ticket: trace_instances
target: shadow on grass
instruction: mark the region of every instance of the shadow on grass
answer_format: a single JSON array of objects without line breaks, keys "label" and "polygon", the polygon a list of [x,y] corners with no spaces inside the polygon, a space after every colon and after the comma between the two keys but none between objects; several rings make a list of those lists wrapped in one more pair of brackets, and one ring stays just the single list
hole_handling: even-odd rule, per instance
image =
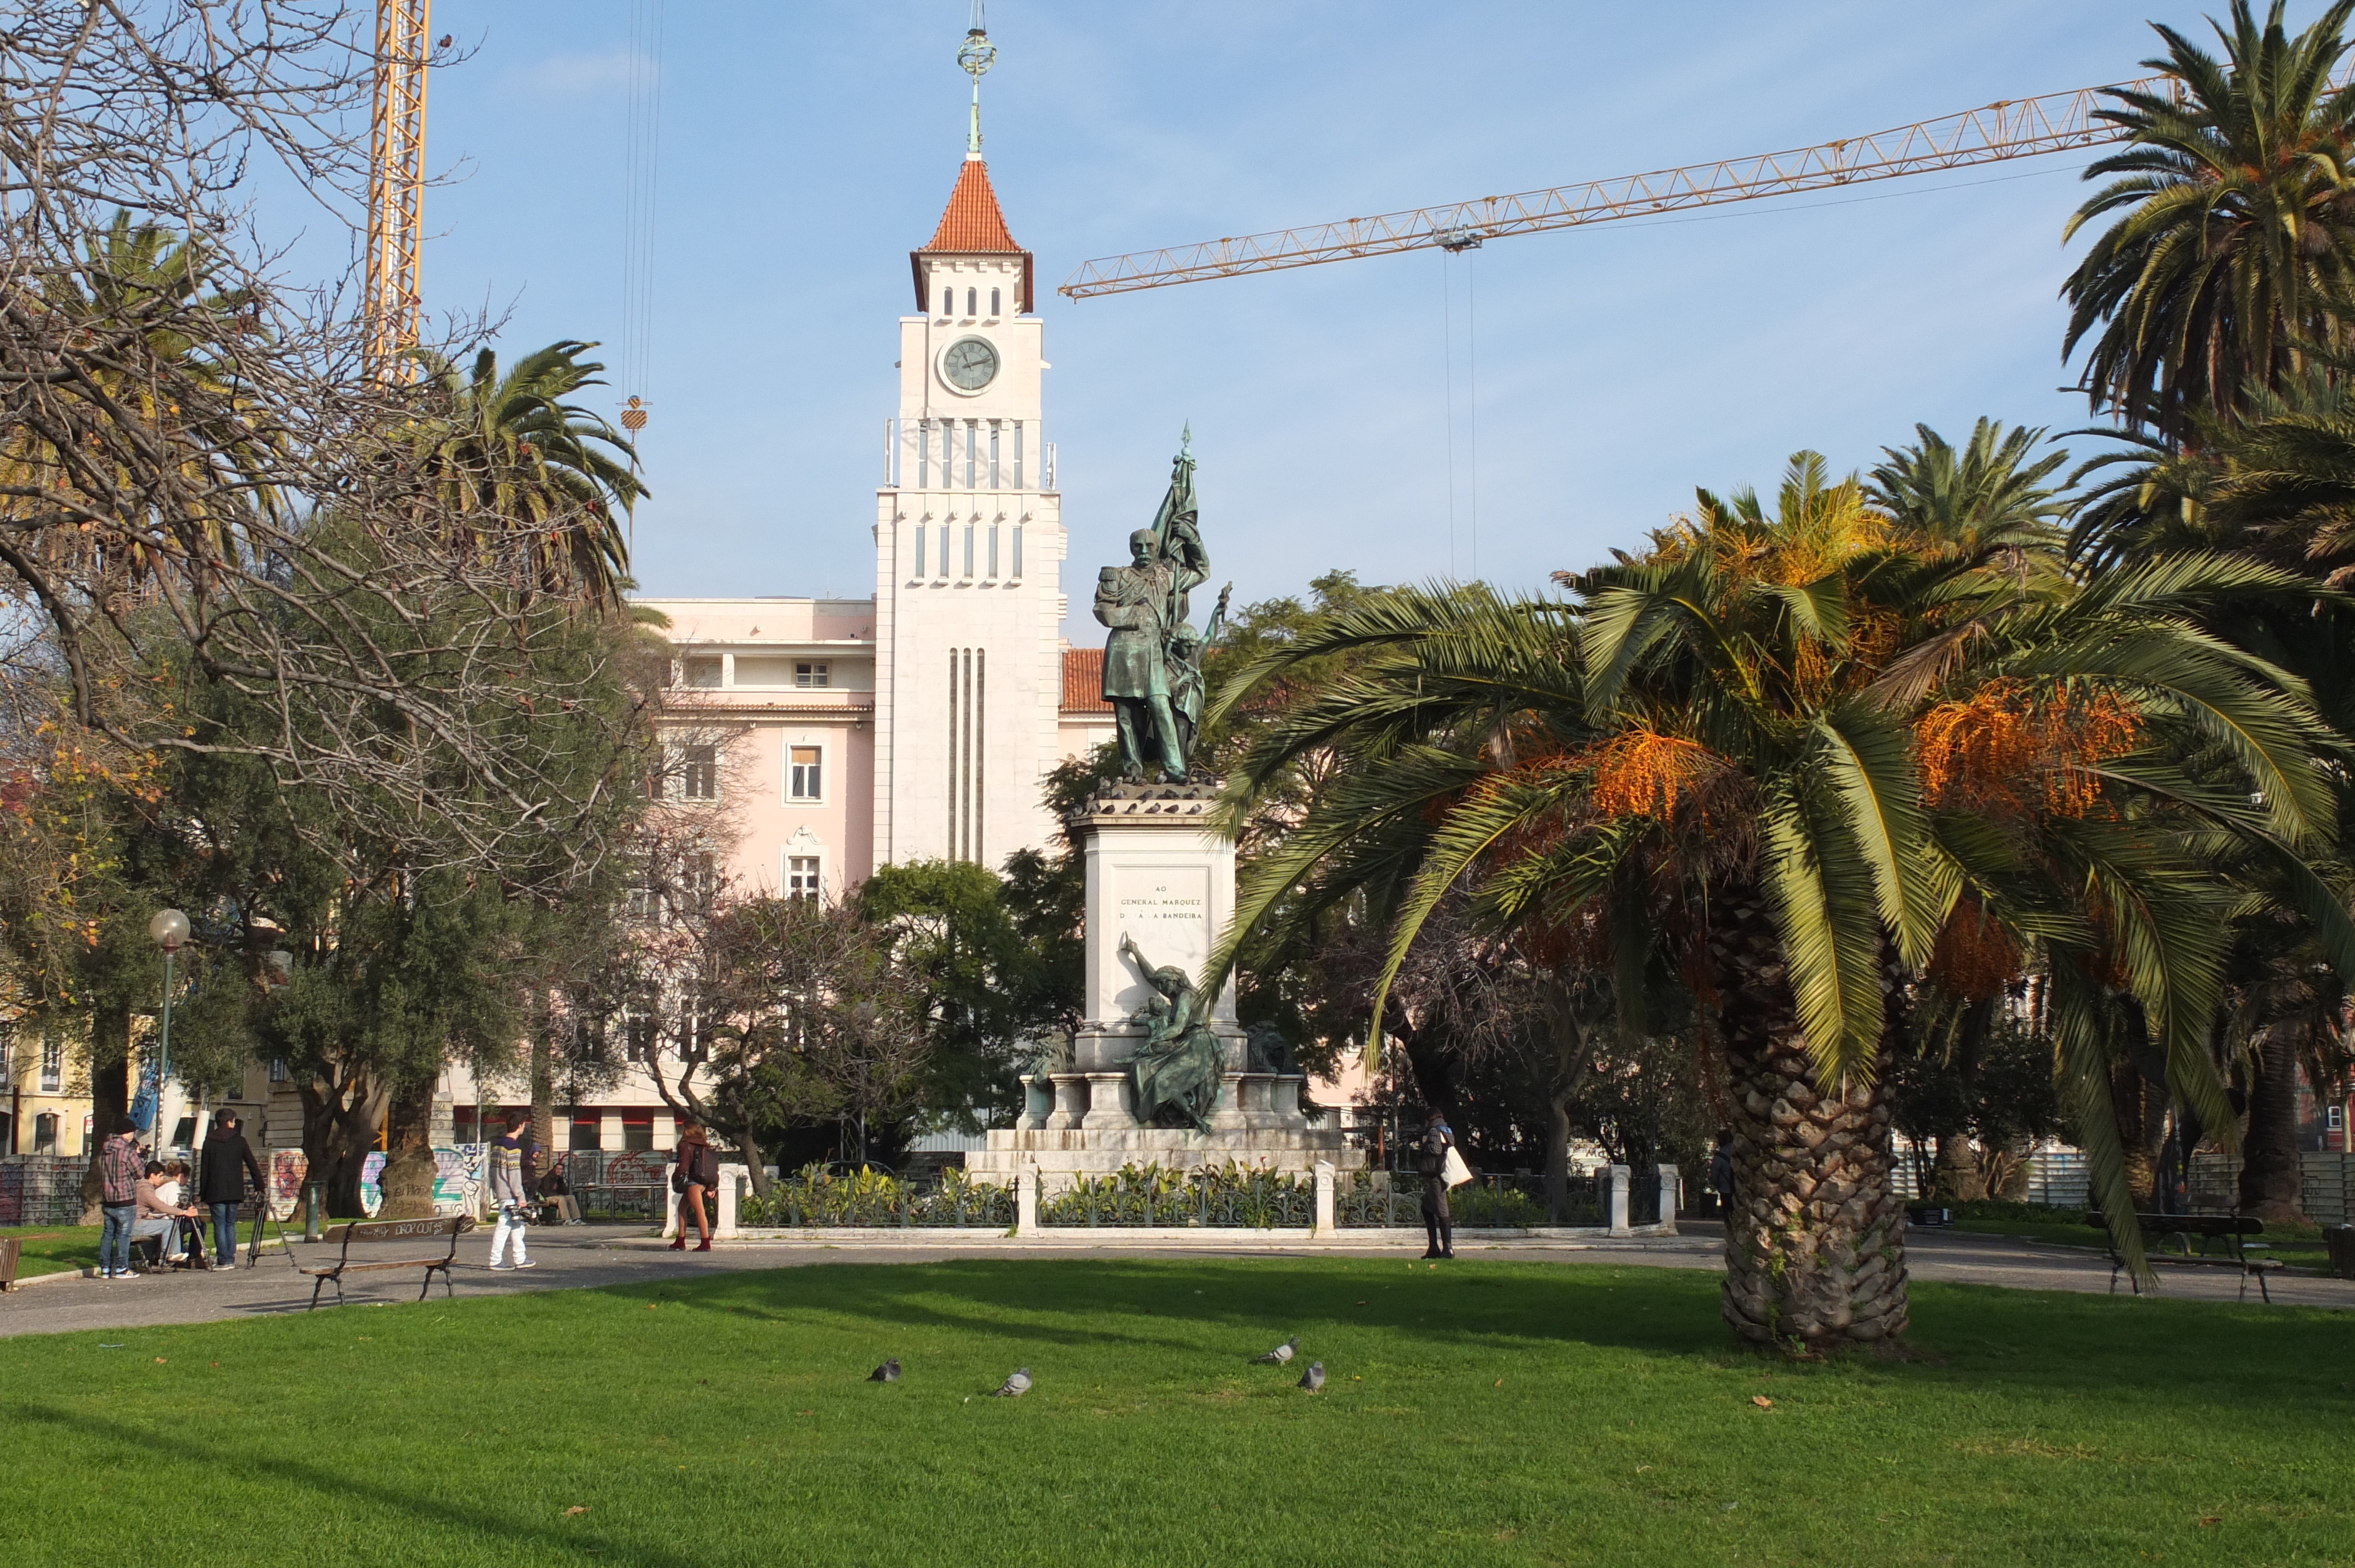
[{"label": "shadow on grass", "polygon": [[424,1498],[357,1476],[291,1458],[254,1453],[250,1448],[207,1448],[180,1432],[165,1437],[87,1411],[72,1412],[37,1402],[14,1404],[10,1414],[17,1421],[46,1425],[112,1443],[126,1450],[126,1462],[142,1452],[178,1467],[193,1457],[222,1475],[257,1470],[290,1490],[311,1494],[328,1511],[343,1510],[357,1497],[424,1522],[513,1542],[516,1545],[597,1556],[602,1561],[636,1563],[650,1568],[706,1568],[698,1558],[622,1542],[584,1528],[577,1531],[517,1521],[511,1514],[465,1504],[444,1492]]},{"label": "shadow on grass", "polygon": [[1720,1319],[1715,1277],[1630,1266],[1462,1263],[1435,1271],[1398,1262],[1160,1259],[942,1261],[747,1272],[606,1288],[606,1295],[665,1302],[781,1328],[815,1316],[1071,1347],[1124,1347],[1199,1355],[1204,1324],[1231,1335],[1237,1356],[1248,1356],[1313,1323],[1391,1331],[1442,1345],[1508,1355],[1549,1344],[1572,1344],[1650,1357],[1709,1360],[1732,1367],[1764,1365],[1796,1375],[1859,1376],[1918,1386],[2020,1388],[2195,1404],[2281,1419],[2344,1419],[2348,1401],[2336,1370],[2355,1355],[2355,1315],[2322,1310],[1915,1283],[1911,1357],[1846,1356],[1806,1366],[1739,1344]]}]

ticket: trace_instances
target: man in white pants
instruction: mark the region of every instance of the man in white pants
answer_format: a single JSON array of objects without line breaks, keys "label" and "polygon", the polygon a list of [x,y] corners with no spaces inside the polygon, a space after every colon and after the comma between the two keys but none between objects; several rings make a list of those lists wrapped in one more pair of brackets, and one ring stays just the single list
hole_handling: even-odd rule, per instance
[{"label": "man in white pants", "polygon": [[[515,1110],[506,1114],[505,1135],[492,1141],[488,1150],[488,1184],[490,1196],[500,1215],[493,1236],[490,1267],[496,1270],[526,1269],[535,1266],[526,1256],[526,1232],[529,1216],[529,1192],[534,1180],[537,1150],[531,1140],[528,1113]],[[514,1261],[504,1261],[511,1240]]]}]

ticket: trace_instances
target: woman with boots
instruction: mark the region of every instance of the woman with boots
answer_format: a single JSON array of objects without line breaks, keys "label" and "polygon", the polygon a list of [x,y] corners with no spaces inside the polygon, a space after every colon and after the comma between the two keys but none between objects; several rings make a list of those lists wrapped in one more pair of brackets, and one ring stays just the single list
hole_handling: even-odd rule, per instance
[{"label": "woman with boots", "polygon": [[690,1120],[683,1123],[676,1153],[677,1166],[673,1187],[681,1193],[678,1215],[678,1234],[669,1250],[686,1250],[689,1215],[699,1238],[696,1251],[710,1251],[709,1221],[705,1204],[706,1195],[717,1186],[719,1178],[719,1159],[700,1124]]}]

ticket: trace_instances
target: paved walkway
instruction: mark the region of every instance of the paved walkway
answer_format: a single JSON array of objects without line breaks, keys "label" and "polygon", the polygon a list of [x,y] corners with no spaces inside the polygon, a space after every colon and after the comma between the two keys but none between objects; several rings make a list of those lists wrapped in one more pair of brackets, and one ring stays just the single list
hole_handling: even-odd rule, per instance
[{"label": "paved walkway", "polygon": [[[638,1227],[535,1228],[530,1249],[538,1268],[497,1273],[486,1267],[487,1236],[464,1238],[455,1276],[459,1295],[472,1297],[648,1282],[709,1273],[847,1263],[897,1264],[969,1257],[1186,1256],[1367,1256],[1382,1250],[1359,1242],[1329,1246],[1252,1244],[1245,1234],[1189,1245],[1094,1245],[1082,1237],[1036,1243],[993,1236],[926,1244],[744,1243],[723,1245],[708,1254],[670,1252]],[[30,1283],[0,1298],[0,1336],[225,1320],[304,1310],[312,1285],[272,1250],[256,1266],[221,1273],[166,1274],[120,1283],[79,1277]],[[1909,1271],[1916,1280],[2102,1293],[2109,1287],[2109,1264],[2099,1252],[1951,1232],[1914,1231],[1908,1237]],[[1522,1240],[1458,1243],[1464,1256],[1716,1270],[1722,1267],[1716,1225],[1693,1222],[1679,1237],[1590,1241]],[[2278,1275],[2271,1282],[2276,1303],[2355,1309],[2355,1281]],[[2232,1302],[2239,1278],[2227,1270],[2164,1269],[2161,1292],[2171,1298]],[[346,1284],[352,1305],[415,1299],[417,1286],[377,1274]],[[1404,1257],[1420,1250],[1409,1242],[1394,1249]]]}]

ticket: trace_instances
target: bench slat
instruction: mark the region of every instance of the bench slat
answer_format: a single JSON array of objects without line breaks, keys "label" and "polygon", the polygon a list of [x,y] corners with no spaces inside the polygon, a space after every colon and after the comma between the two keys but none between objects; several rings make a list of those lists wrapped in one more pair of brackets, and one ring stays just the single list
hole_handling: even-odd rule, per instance
[{"label": "bench slat", "polygon": [[304,1275],[331,1277],[343,1272],[360,1272],[416,1266],[445,1267],[450,1260],[438,1258],[358,1262],[322,1267],[306,1267],[300,1270]]}]

